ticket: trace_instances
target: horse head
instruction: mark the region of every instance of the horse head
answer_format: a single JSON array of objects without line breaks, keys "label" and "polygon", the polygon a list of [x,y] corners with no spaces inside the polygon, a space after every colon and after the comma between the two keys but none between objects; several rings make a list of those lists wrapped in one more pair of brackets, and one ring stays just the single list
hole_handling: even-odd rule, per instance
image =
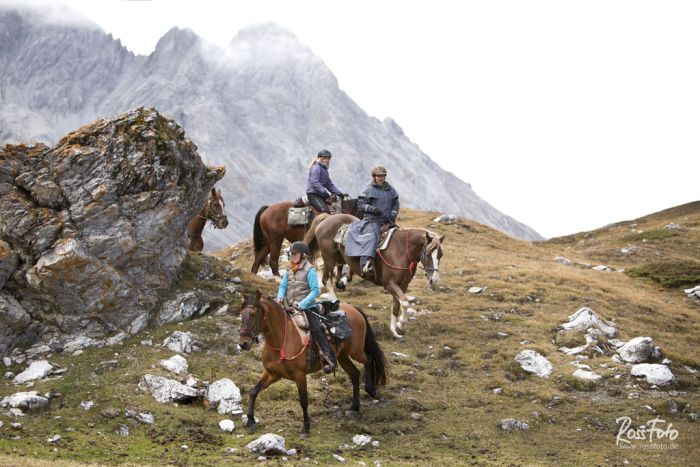
[{"label": "horse head", "polygon": [[439,262],[443,255],[441,244],[444,241],[445,235],[440,236],[436,233],[428,231],[426,233],[425,245],[421,254],[421,262],[422,264],[430,285],[436,285],[439,281]]},{"label": "horse head", "polygon": [[221,229],[226,228],[228,224],[228,220],[224,210],[225,203],[220,189],[212,188],[211,192],[204,210],[204,217],[212,222],[216,228]]},{"label": "horse head", "polygon": [[240,310],[242,319],[239,335],[239,344],[242,350],[248,350],[251,348],[253,341],[258,342],[266,314],[264,307],[260,302],[261,294],[257,289],[255,295],[249,295],[243,294],[243,303]]}]

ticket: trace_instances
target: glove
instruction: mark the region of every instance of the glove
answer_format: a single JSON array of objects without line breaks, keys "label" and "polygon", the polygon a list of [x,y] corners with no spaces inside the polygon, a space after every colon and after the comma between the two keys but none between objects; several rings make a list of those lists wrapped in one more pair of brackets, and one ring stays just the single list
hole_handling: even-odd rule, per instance
[{"label": "glove", "polygon": [[378,210],[375,206],[369,205],[368,204],[365,208],[365,212],[371,214],[375,214],[379,211]]},{"label": "glove", "polygon": [[395,222],[397,218],[398,214],[398,212],[396,211],[391,211],[390,216],[390,220],[393,222]]}]

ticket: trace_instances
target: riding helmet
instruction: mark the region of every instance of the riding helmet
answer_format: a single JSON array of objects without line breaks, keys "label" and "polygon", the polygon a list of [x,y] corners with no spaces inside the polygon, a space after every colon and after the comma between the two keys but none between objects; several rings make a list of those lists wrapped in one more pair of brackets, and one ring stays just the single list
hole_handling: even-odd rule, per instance
[{"label": "riding helmet", "polygon": [[300,241],[296,241],[291,245],[290,254],[293,254],[297,252],[301,252],[306,255],[309,255],[309,251],[308,247],[304,242]]},{"label": "riding helmet", "polygon": [[331,158],[332,156],[331,152],[330,151],[326,149],[322,149],[321,152],[320,150],[317,157],[326,157]]},{"label": "riding helmet", "polygon": [[372,176],[379,175],[387,175],[387,172],[384,166],[380,165],[377,165],[372,168],[371,174]]}]

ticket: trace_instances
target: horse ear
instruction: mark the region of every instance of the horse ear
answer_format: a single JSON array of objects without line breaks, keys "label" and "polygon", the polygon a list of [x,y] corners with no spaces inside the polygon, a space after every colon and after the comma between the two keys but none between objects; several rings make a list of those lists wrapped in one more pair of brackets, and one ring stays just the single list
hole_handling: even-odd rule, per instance
[{"label": "horse ear", "polygon": [[259,290],[256,290],[256,301],[260,301],[261,297],[261,294]]},{"label": "horse ear", "polygon": [[213,186],[211,190],[211,195],[214,196],[216,196],[216,190]]},{"label": "horse ear", "polygon": [[443,234],[439,239],[441,244],[442,243],[443,243],[446,236],[446,234]]}]

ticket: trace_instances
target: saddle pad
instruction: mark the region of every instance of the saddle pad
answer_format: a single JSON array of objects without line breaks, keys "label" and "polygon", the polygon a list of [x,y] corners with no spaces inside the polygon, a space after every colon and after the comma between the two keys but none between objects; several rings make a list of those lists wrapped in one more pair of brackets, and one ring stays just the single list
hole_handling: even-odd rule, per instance
[{"label": "saddle pad", "polygon": [[386,249],[390,241],[393,234],[397,229],[397,227],[394,227],[389,230],[383,235],[380,237],[379,244],[380,245],[378,249],[380,251],[382,251]]},{"label": "saddle pad", "polygon": [[292,226],[299,225],[307,225],[311,218],[311,208],[307,207],[295,208],[293,207],[288,209],[288,225]]},{"label": "saddle pad", "polygon": [[334,237],[334,242],[340,245],[345,246],[347,241],[348,234],[348,230],[350,226],[350,224],[344,224],[339,227],[339,228]]}]

